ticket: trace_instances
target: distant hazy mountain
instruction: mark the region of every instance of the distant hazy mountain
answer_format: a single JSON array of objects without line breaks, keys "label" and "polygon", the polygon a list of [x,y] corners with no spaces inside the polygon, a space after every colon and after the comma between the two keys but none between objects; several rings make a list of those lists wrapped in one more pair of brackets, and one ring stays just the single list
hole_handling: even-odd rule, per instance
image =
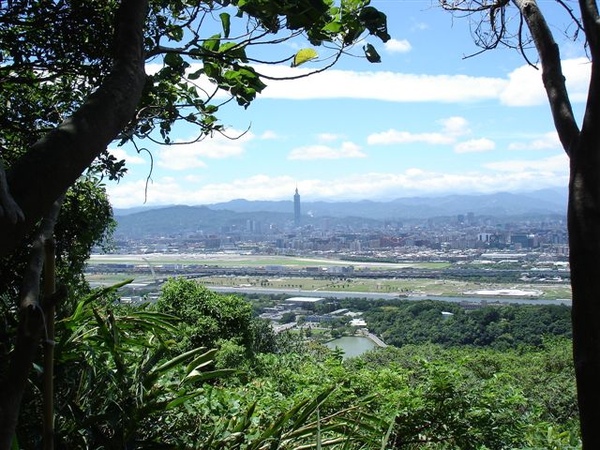
[{"label": "distant hazy mountain", "polygon": [[133,214],[140,212],[144,212],[149,211],[155,209],[159,209],[168,208],[174,205],[162,205],[158,206],[152,205],[154,206],[142,206],[127,208],[113,208],[113,212],[115,216],[123,216]]},{"label": "distant hazy mountain", "polygon": [[[386,219],[423,219],[433,217],[472,213],[479,215],[508,216],[532,214],[566,214],[566,192],[549,189],[522,194],[500,193],[481,195],[453,195],[438,197],[419,197],[401,198],[386,202],[367,201],[347,202],[302,202],[302,212],[317,217],[362,217],[381,220]],[[213,204],[207,207],[216,210],[228,210],[241,213],[256,211],[291,213],[293,209],[293,201],[251,201],[239,199],[228,202]]]},{"label": "distant hazy mountain", "polygon": [[253,220],[259,222],[284,222],[288,219],[286,214],[264,212],[258,211],[244,214],[225,210],[217,210],[202,206],[183,206],[179,205],[147,210],[128,214],[114,213],[117,224],[116,236],[134,236],[138,237],[159,235],[168,236],[173,234],[182,235],[199,233],[206,234],[221,232],[224,227],[247,227],[247,220]]},{"label": "distant hazy mountain", "polygon": [[[370,201],[346,202],[302,202],[303,222],[318,224],[323,220],[343,220],[344,224],[358,226],[382,220],[407,221],[472,213],[477,216],[486,216],[498,219],[512,217],[566,216],[566,193],[558,190],[544,190],[526,193],[499,193],[484,195],[451,195],[440,197],[423,197],[401,198],[385,202]],[[293,201],[250,201],[239,199],[233,201],[205,206],[172,206],[130,210],[115,210],[115,217],[118,223],[116,235],[121,237],[166,236],[173,234],[181,235],[201,233],[205,235],[225,230],[246,229],[252,226],[252,221],[268,226],[272,224],[280,227],[293,221]]]},{"label": "distant hazy mountain", "polygon": [[527,197],[555,204],[566,211],[567,204],[568,200],[568,191],[566,187],[563,189],[546,189],[523,193]]}]

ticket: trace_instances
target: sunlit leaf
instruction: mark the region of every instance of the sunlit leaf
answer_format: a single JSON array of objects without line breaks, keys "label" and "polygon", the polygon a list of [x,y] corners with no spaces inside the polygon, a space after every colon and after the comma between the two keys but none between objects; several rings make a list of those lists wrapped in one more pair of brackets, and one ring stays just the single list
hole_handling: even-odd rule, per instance
[{"label": "sunlit leaf", "polygon": [[186,368],[186,374],[189,374],[192,370],[196,369],[197,370],[201,367],[213,362],[214,357],[218,350],[216,349],[211,349],[196,358],[191,362],[190,362]]},{"label": "sunlit leaf", "polygon": [[314,49],[310,48],[305,48],[307,49],[302,49],[298,51],[295,55],[292,63],[292,67],[296,67],[318,57],[317,53]]}]

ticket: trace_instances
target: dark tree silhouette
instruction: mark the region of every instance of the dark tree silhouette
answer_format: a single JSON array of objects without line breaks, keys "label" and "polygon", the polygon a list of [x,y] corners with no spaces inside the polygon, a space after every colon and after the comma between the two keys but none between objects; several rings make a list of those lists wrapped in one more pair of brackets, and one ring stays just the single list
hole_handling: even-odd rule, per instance
[{"label": "dark tree silhouette", "polygon": [[461,0],[440,0],[442,7],[456,14],[469,16],[476,21],[472,28],[475,41],[484,52],[503,45],[520,50],[530,64],[529,51],[533,49],[541,67],[541,74],[558,136],[570,162],[568,221],[572,299],[573,350],[576,374],[583,448],[588,449],[600,449],[600,429],[597,425],[597,416],[600,412],[600,390],[597,385],[600,378],[600,17],[596,0],[578,0],[576,8],[571,8],[571,3],[556,0],[572,22],[575,37],[581,35],[586,39],[579,39],[586,47],[590,61],[590,81],[584,117],[580,127],[574,116],[562,69],[559,47],[536,0],[507,0],[485,1]]}]

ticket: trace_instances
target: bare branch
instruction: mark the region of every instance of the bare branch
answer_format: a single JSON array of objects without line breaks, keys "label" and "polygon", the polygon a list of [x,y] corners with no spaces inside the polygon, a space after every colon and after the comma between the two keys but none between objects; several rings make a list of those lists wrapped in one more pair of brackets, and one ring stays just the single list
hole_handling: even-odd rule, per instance
[{"label": "bare branch", "polygon": [[577,29],[578,30],[574,33],[576,37],[579,31],[584,31],[583,24],[582,24],[580,19],[576,16],[572,8],[567,4],[566,4],[564,0],[556,0],[557,3],[563,7],[563,8],[567,13],[575,24],[576,24]]},{"label": "bare branch", "polygon": [[[547,23],[535,0],[497,0],[493,1],[477,0],[440,0],[441,6],[447,10],[467,15],[479,14],[480,17],[472,33],[476,44],[486,51],[501,45],[518,50],[530,66],[537,68],[527,55],[526,50],[531,41],[535,45],[542,67],[542,79],[546,90],[557,131],[562,145],[567,154],[571,154],[573,145],[579,135],[579,130],[574,117],[563,74],[558,46],[555,41]],[[507,25],[509,18],[506,12],[512,3],[516,8],[519,20],[516,32],[512,33]],[[598,16],[594,0],[580,0],[580,4],[586,4],[590,26],[598,26],[595,20]],[[526,35],[523,23],[527,24],[530,35]],[[578,23],[572,11],[566,8],[571,17]]]},{"label": "bare branch", "polygon": [[344,52],[340,50],[333,58],[333,60],[325,66],[303,74],[294,76],[284,77],[273,77],[257,72],[259,76],[265,79],[277,81],[288,80],[294,80],[308,77],[315,74],[323,72],[335,65],[343,53]]}]

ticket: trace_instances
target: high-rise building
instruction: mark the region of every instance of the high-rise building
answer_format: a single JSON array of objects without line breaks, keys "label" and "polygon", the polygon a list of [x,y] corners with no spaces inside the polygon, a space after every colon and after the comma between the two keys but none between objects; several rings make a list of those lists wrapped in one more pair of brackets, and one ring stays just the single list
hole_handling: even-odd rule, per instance
[{"label": "high-rise building", "polygon": [[297,186],[295,191],[294,198],[294,220],[295,226],[300,226],[301,216],[300,197]]}]

